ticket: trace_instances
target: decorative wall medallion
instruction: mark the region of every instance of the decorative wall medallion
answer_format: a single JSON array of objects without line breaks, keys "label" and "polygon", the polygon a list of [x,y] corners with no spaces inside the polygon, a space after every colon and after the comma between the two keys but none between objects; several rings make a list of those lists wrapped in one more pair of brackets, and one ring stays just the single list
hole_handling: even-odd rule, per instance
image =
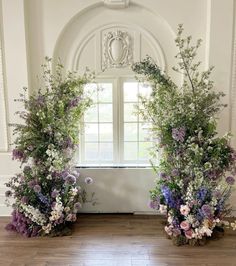
[{"label": "decorative wall medallion", "polygon": [[121,8],[125,8],[129,6],[129,0],[102,0],[104,1],[104,5],[105,5],[110,8],[120,9]]},{"label": "decorative wall medallion", "polygon": [[104,70],[108,68],[118,68],[125,67],[132,64],[133,62],[133,57],[132,44],[130,35],[126,32],[119,30],[113,32],[109,32],[104,36],[103,51],[103,57],[102,70]]}]

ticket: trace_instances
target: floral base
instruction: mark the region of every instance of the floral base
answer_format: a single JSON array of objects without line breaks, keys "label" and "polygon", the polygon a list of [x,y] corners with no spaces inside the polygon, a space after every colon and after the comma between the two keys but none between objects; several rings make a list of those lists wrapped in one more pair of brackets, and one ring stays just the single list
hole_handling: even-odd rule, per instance
[{"label": "floral base", "polygon": [[49,237],[56,237],[67,236],[71,236],[73,231],[72,225],[68,226],[66,226],[59,229],[61,230],[56,230],[51,232],[49,235]]},{"label": "floral base", "polygon": [[194,239],[188,239],[184,236],[183,235],[173,236],[166,235],[168,239],[171,239],[174,245],[178,246],[187,245],[187,244],[191,246],[205,246],[203,245],[207,244],[208,240],[217,240],[223,237],[224,235],[224,230],[222,227],[218,227],[218,226],[214,228],[213,232],[211,237],[202,237],[202,239],[198,239],[192,238]]}]

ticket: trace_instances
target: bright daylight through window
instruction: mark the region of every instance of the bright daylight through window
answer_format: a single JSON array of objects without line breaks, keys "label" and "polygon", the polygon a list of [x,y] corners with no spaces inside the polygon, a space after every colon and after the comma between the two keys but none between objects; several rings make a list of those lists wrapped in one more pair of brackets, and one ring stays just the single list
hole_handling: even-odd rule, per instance
[{"label": "bright daylight through window", "polygon": [[144,95],[148,96],[152,88],[132,80],[118,78],[120,79],[104,80],[86,86],[87,91],[93,91],[93,99],[94,103],[92,107],[85,113],[82,126],[83,130],[81,136],[79,155],[79,164],[87,166],[149,166],[148,154],[151,143],[149,133],[150,124],[142,120],[141,116],[135,113],[135,107],[140,105],[138,95]]}]

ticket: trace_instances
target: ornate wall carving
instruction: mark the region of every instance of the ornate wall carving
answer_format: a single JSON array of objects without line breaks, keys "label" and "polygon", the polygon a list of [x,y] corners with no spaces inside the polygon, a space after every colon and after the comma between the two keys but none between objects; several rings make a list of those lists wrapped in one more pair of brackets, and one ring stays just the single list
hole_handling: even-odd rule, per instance
[{"label": "ornate wall carving", "polygon": [[133,54],[132,41],[131,37],[128,32],[120,30],[116,30],[114,31],[110,31],[104,35],[103,42],[103,46],[102,44],[103,49],[102,70],[104,70],[108,68],[119,68],[126,67],[132,64],[133,62]]}]

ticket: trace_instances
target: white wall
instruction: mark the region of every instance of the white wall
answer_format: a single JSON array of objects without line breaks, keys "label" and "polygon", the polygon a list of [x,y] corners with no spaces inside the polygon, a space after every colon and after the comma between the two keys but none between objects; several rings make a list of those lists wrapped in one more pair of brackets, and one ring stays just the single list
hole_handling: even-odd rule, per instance
[{"label": "white wall", "polygon": [[[44,56],[60,56],[68,68],[75,68],[74,57],[80,44],[89,32],[97,32],[103,25],[124,25],[135,32],[140,32],[145,35],[148,31],[160,48],[159,56],[163,56],[167,70],[171,73],[171,67],[174,63],[173,56],[176,52],[173,41],[178,23],[183,23],[187,34],[191,34],[196,39],[200,37],[205,41],[198,57],[203,61],[203,67],[215,65],[213,76],[217,90],[223,90],[226,94],[224,101],[230,105],[221,115],[219,130],[221,134],[230,129],[236,131],[235,84],[235,75],[236,69],[232,68],[234,49],[234,19],[235,11],[234,0],[180,0],[176,1],[170,0],[132,0],[128,8],[115,10],[105,7],[102,0],[16,0],[0,0],[1,6],[1,38],[3,58],[4,89],[0,86],[0,215],[7,215],[11,211],[3,206],[4,182],[12,175],[18,171],[18,164],[11,160],[9,145],[12,141],[11,131],[5,125],[10,122],[15,122],[14,112],[21,107],[12,100],[17,97],[23,86],[30,85],[30,91],[36,90],[38,82],[37,76],[40,72],[40,65],[43,61]],[[91,189],[95,190],[100,203],[95,207],[85,206],[84,211],[93,211],[110,212],[149,211],[146,205],[149,189],[153,186],[154,176],[150,169],[82,169],[81,172],[83,176],[90,175],[95,179],[95,184]],[[95,69],[98,74],[102,75],[99,64],[92,62],[90,67]],[[233,204],[236,210],[236,193],[234,193]],[[232,142],[236,148],[236,137]],[[97,41],[97,50],[101,44]],[[85,65],[87,61],[79,63]],[[138,59],[137,52],[134,57]],[[90,58],[89,62],[95,61]]]}]

